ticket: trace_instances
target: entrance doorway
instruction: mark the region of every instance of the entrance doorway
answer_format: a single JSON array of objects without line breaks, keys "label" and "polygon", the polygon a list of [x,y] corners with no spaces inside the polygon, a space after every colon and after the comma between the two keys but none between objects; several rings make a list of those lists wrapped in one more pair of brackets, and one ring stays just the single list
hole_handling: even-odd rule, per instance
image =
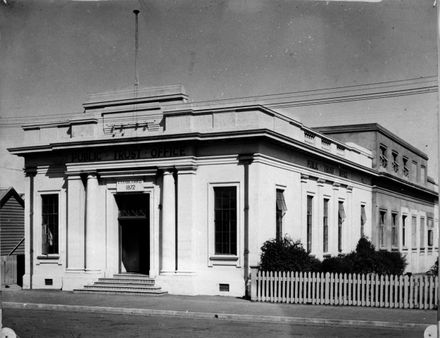
[{"label": "entrance doorway", "polygon": [[149,194],[118,194],[115,196],[119,211],[118,219],[119,223],[119,244],[120,272],[149,274],[150,263],[149,216],[150,212],[149,207]]}]

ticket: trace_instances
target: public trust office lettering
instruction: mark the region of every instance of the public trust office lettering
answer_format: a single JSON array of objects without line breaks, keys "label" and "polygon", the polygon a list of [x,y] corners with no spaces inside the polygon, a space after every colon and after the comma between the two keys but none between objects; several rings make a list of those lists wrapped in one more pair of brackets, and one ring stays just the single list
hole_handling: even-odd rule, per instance
[{"label": "public trust office lettering", "polygon": [[[317,164],[319,163],[313,160],[307,160],[307,165],[309,168],[321,171],[323,171],[326,173],[331,174],[335,174],[335,168],[331,166],[324,164]],[[348,175],[347,171],[339,167],[338,174],[341,177],[347,178],[349,176]]]},{"label": "public trust office lettering", "polygon": [[123,160],[131,160],[145,158],[151,158],[174,157],[185,156],[186,152],[184,147],[156,147],[148,149],[141,149],[119,150],[115,150],[111,152],[85,151],[81,151],[72,153],[71,158],[72,162],[92,162],[106,160],[114,160],[118,161]]}]

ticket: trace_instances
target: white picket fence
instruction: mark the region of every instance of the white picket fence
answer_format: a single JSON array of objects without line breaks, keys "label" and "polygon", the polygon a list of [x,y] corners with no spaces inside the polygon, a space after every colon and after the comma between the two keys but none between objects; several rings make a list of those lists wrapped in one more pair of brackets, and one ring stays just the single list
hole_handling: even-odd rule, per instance
[{"label": "white picket fence", "polygon": [[365,274],[352,274],[297,272],[270,272],[253,270],[251,276],[251,298],[255,301],[305,304],[338,305],[349,305],[371,307],[422,309],[434,309],[437,305],[439,281],[437,276],[420,275],[408,276]]}]

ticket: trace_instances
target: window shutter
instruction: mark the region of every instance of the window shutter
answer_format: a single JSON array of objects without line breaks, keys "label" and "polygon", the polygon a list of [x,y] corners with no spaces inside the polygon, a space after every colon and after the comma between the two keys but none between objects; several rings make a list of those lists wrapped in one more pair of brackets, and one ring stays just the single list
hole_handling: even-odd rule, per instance
[{"label": "window shutter", "polygon": [[361,220],[363,226],[366,223],[367,219],[365,211],[365,207],[362,207],[361,210]]},{"label": "window shutter", "polygon": [[341,202],[339,202],[339,207],[338,214],[339,222],[342,223],[343,223],[346,217],[345,211],[343,205],[343,203]]},{"label": "window shutter", "polygon": [[277,190],[276,202],[277,208],[282,214],[282,216],[284,216],[287,210],[287,209],[283,193],[283,191],[279,190]]}]

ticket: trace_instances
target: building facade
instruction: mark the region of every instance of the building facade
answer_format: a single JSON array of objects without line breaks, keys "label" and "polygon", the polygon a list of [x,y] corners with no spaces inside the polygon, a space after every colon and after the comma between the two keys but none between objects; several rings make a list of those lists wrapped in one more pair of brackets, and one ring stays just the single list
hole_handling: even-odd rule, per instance
[{"label": "building facade", "polygon": [[438,197],[433,180],[427,175],[428,163],[427,155],[388,130],[377,124],[360,124],[354,125],[323,127],[314,129],[320,132],[346,143],[354,142],[371,150],[373,154],[373,167],[379,174],[373,178],[373,197],[372,201],[373,211],[372,219],[373,223],[371,238],[377,249],[392,251],[401,251],[406,258],[408,263],[407,271],[418,273],[427,271],[434,264],[438,254],[438,242],[436,236],[436,222],[438,222]]},{"label": "building facade", "polygon": [[[307,127],[295,120],[261,105],[220,104],[192,104],[180,85],[143,90],[92,96],[84,105],[84,115],[64,121],[23,126],[26,145],[8,150],[25,158],[26,187],[26,267],[24,286],[28,288],[53,288],[71,290],[118,273],[134,272],[149,275],[168,292],[182,294],[218,294],[244,296],[251,268],[258,265],[261,245],[267,240],[286,235],[303,243],[305,248],[319,258],[350,252],[362,235],[375,238],[377,212],[373,196],[380,196],[374,183],[384,175],[375,166],[375,152],[362,145],[343,142]],[[426,203],[427,210],[433,214],[433,203]],[[430,196],[435,193],[427,188],[423,191]]]}]

